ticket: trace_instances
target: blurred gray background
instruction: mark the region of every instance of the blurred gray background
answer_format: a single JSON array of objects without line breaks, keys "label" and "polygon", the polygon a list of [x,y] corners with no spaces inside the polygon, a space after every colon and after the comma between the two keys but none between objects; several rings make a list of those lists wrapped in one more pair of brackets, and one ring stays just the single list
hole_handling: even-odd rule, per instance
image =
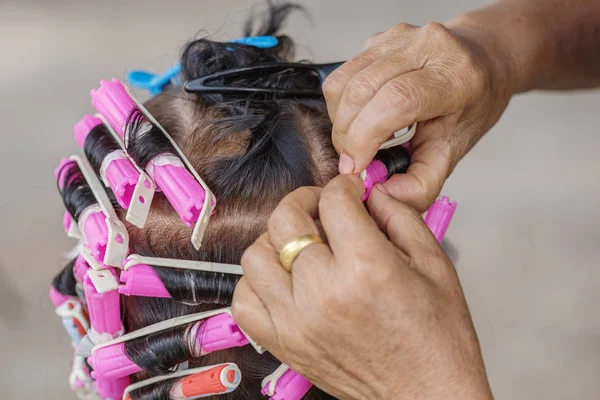
[{"label": "blurred gray background", "polygon": [[[600,174],[600,92],[528,94],[514,99],[500,123],[480,143],[455,171],[443,190],[460,204],[448,235],[460,253],[457,265],[480,338],[491,384],[497,399],[598,399],[600,391],[600,271],[598,267]],[[60,158],[77,149],[72,138],[72,126],[83,114],[92,112],[88,93],[102,78],[123,77],[127,69],[142,68],[160,72],[175,61],[181,45],[202,29],[215,39],[226,40],[239,36],[241,25],[253,5],[263,6],[261,0],[131,1],[0,1],[0,176],[1,182],[0,210],[0,399],[72,399],[67,382],[72,357],[68,338],[46,294],[52,277],[63,265],[65,252],[74,244],[61,231],[63,208],[56,191],[52,173]],[[288,29],[299,45],[299,56],[321,62],[344,60],[356,54],[367,37],[402,21],[417,24],[446,20],[471,8],[486,5],[486,1],[313,0],[301,2],[312,15],[312,21],[298,15],[291,20]]]}]

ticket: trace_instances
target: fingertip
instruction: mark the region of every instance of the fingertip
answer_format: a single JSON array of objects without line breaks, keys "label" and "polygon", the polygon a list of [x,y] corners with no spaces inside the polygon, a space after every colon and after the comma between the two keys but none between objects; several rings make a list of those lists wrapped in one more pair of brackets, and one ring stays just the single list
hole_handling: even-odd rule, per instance
[{"label": "fingertip", "polygon": [[428,190],[416,176],[409,174],[398,174],[393,176],[388,180],[382,184],[392,197],[402,202],[406,203],[421,213],[426,211],[436,199],[437,195],[434,190]]},{"label": "fingertip", "polygon": [[339,160],[339,173],[342,174],[352,174],[354,171],[354,160],[346,153],[342,153]]}]

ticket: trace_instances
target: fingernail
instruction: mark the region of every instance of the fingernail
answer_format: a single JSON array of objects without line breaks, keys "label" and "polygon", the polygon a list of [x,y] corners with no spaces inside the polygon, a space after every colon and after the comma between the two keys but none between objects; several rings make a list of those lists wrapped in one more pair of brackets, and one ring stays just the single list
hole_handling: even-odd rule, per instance
[{"label": "fingernail", "polygon": [[382,184],[378,183],[375,186],[376,189],[386,194],[387,195],[391,195],[389,191]]},{"label": "fingernail", "polygon": [[354,167],[354,163],[351,157],[344,153],[342,153],[339,160],[339,172],[342,174],[349,174],[353,173]]}]

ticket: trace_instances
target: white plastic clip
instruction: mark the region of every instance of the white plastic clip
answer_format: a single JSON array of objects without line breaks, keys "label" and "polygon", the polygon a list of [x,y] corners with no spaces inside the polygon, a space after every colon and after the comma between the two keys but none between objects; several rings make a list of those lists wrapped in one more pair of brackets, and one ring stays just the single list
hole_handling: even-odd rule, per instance
[{"label": "white plastic clip", "polygon": [[415,122],[409,126],[409,127],[395,133],[393,138],[385,142],[381,145],[379,149],[381,150],[390,148],[401,145],[410,141],[414,136],[416,132],[417,123]]},{"label": "white plastic clip", "polygon": [[129,207],[127,210],[126,220],[138,228],[142,229],[145,225],[156,189],[156,185],[152,179],[137,164],[126,152],[121,138],[114,130],[102,115],[98,113],[94,115],[101,119],[107,129],[113,137],[116,142],[120,145],[123,151],[140,174],[140,177],[135,187]]},{"label": "white plastic clip", "polygon": [[153,266],[158,266],[177,269],[181,269],[202,271],[220,273],[239,275],[243,275],[243,271],[241,265],[197,261],[162,258],[147,257],[135,254],[131,254],[125,260],[123,268],[125,270],[139,264],[145,264]]},{"label": "white plastic clip", "polygon": [[203,188],[205,192],[205,198],[203,206],[197,221],[193,229],[192,234],[191,241],[195,249],[198,250],[201,246],[203,237],[213,211],[216,205],[216,198],[206,183],[201,178],[177,144],[168,133],[146,108],[133,97],[127,88],[126,89],[130,96],[147,119],[160,129],[165,136],[171,143],[180,158],[184,163],[190,173],[194,176],[197,181]]},{"label": "white plastic clip", "polygon": [[[124,225],[119,219],[116,214],[102,184],[87,161],[73,154],[70,159],[76,161],[105,216],[108,229],[108,240],[105,255],[103,262],[108,265],[120,268],[125,257],[127,256],[129,243],[129,237],[126,229]],[[84,258],[89,262],[88,258],[84,254]],[[93,268],[95,265],[89,264]]]},{"label": "white plastic clip", "polygon": [[281,364],[274,372],[264,378],[262,382],[261,387],[266,388],[264,387],[268,385],[266,392],[266,396],[270,397],[274,396],[277,384],[279,380],[290,368],[285,364]]},{"label": "white plastic clip", "polygon": [[103,293],[115,290],[118,290],[119,285],[117,280],[112,273],[108,270],[91,270],[87,272],[87,273],[93,285],[98,293]]},{"label": "white plastic clip", "polygon": [[71,318],[76,319],[81,324],[82,328],[86,331],[89,329],[89,325],[87,317],[83,313],[82,305],[80,301],[75,299],[69,299],[61,305],[55,309],[55,313],[62,319]]}]

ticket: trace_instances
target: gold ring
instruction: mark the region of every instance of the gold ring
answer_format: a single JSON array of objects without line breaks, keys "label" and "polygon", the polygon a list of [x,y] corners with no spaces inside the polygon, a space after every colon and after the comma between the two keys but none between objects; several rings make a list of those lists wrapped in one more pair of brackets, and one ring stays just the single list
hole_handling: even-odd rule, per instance
[{"label": "gold ring", "polygon": [[293,263],[301,251],[306,247],[311,244],[316,243],[323,243],[323,239],[318,235],[313,234],[309,234],[300,237],[286,244],[280,252],[280,262],[284,270],[291,273]]}]

